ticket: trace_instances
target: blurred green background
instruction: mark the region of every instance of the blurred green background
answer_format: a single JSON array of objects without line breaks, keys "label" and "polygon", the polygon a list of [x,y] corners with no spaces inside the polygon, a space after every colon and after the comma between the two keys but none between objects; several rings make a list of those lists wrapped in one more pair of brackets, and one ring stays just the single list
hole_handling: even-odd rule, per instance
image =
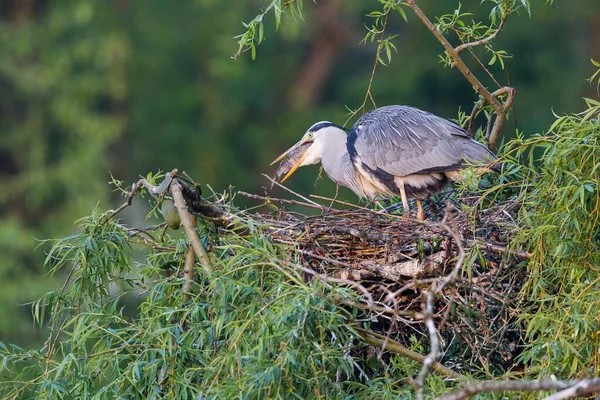
[{"label": "blurred green background", "polygon": [[[129,184],[148,172],[176,168],[187,171],[197,180],[221,192],[229,187],[262,194],[267,183],[260,173],[274,173],[268,163],[295,142],[314,121],[329,120],[344,124],[348,108],[357,108],[363,100],[373,64],[375,44],[359,45],[372,21],[364,15],[380,6],[377,1],[305,1],[305,20],[286,19],[277,33],[271,20],[254,62],[247,52],[236,60],[231,58],[238,48],[233,37],[244,31],[241,21],[249,21],[260,11],[264,1],[191,0],[176,2],[157,0],[1,0],[0,5],[0,327],[0,340],[26,346],[38,345],[44,336],[33,327],[27,303],[61,281],[43,275],[44,244],[39,240],[66,236],[76,231],[73,222],[95,208],[106,209],[123,202],[108,184],[110,173]],[[584,80],[594,72],[589,58],[600,59],[600,1],[583,0],[575,2],[560,1],[549,7],[534,0],[531,14],[510,19],[495,46],[512,54],[503,72],[498,65],[488,66],[502,85],[509,84],[517,89],[514,112],[503,130],[507,138],[517,129],[527,134],[546,130],[553,120],[552,112],[560,114],[577,111],[583,106],[582,96],[597,97],[596,89]],[[449,118],[456,118],[460,107],[468,113],[477,97],[458,71],[442,68],[438,58],[441,46],[420,23],[409,15],[408,24],[395,14],[388,28],[398,49],[390,66],[379,66],[372,90],[378,105],[411,104]],[[316,181],[318,167],[304,169],[289,181],[290,187],[302,193],[332,194],[335,188],[327,179]],[[454,11],[456,1],[419,1],[429,16]],[[462,10],[486,16],[490,10],[478,0],[465,0]],[[142,224],[146,211],[141,205],[126,215],[130,222]],[[486,79],[481,66],[467,55],[472,70],[493,89],[498,86]],[[344,188],[341,197],[354,199]],[[252,204],[238,196],[239,205]],[[478,51],[483,60],[489,60],[484,52]]]}]

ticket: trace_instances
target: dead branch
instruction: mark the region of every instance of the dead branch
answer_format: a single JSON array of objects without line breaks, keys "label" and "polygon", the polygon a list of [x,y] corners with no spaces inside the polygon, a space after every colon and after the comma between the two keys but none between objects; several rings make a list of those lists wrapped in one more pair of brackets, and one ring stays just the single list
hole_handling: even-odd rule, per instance
[{"label": "dead branch", "polygon": [[458,277],[466,256],[458,228],[454,220],[452,213],[453,207],[448,205],[445,211],[445,215],[444,219],[449,221],[443,224],[444,227],[453,238],[458,248],[458,258],[451,273],[445,277],[440,285],[436,288],[435,293],[440,293],[446,285],[454,283]]},{"label": "dead branch", "polygon": [[495,244],[482,242],[481,240],[465,240],[466,244],[469,246],[477,246],[494,252],[513,255],[519,258],[524,259],[530,259],[533,255],[532,253],[524,251],[510,250],[505,247]]},{"label": "dead branch", "polygon": [[434,295],[427,291],[424,294],[426,298],[426,302],[423,306],[423,317],[429,334],[431,350],[424,360],[422,368],[415,382],[417,399],[422,400],[425,380],[430,368],[436,363],[439,358],[440,354],[439,352],[440,348],[438,333],[433,319],[434,313],[433,307]]},{"label": "dead branch", "polygon": [[175,205],[180,216],[181,222],[184,227],[187,236],[191,246],[200,263],[207,273],[211,272],[213,267],[210,258],[202,245],[194,228],[195,224],[192,216],[189,212],[185,201],[183,197],[181,185],[177,180],[171,181],[170,189]]},{"label": "dead branch", "polygon": [[560,400],[569,398],[582,397],[586,397],[600,391],[600,378],[593,379],[588,379],[580,381],[569,388],[560,391],[556,393],[545,398],[544,400]]},{"label": "dead branch", "polygon": [[322,206],[315,206],[314,204],[293,200],[273,198],[271,197],[257,195],[249,193],[242,191],[236,192],[241,195],[252,199],[256,199],[265,201],[265,203],[274,203],[291,205],[295,205],[313,208],[317,209],[322,210]]},{"label": "dead branch", "polygon": [[300,198],[306,202],[312,204],[313,206],[322,210],[326,210],[326,207],[323,206],[295,192],[283,185],[278,182],[266,174],[261,174],[265,177],[273,184],[296,196],[296,197]]},{"label": "dead branch", "polygon": [[384,278],[394,281],[400,281],[407,277],[417,278],[433,274],[441,271],[441,268],[446,258],[445,252],[442,251],[429,255],[422,260],[416,259],[411,260],[400,263],[390,264],[380,264],[369,261],[364,261],[359,263],[359,266],[369,271],[371,271]]},{"label": "dead branch", "polygon": [[548,379],[528,381],[522,380],[496,381],[489,381],[465,385],[460,391],[440,397],[437,400],[462,400],[479,393],[488,392],[519,391],[525,391],[529,392],[557,390],[562,391],[552,396],[555,396],[562,392],[564,395],[566,390],[574,389],[574,392],[566,393],[566,397],[547,397],[546,400],[550,399],[555,400],[567,398],[569,396],[578,396],[576,397],[586,396],[600,390],[600,378],[596,378],[587,380],[566,382],[564,381],[557,381]]},{"label": "dead branch", "polygon": [[152,185],[143,177],[133,184],[131,189],[128,193],[126,202],[120,206],[106,217],[103,221],[99,222],[102,224],[106,223],[118,214],[123,210],[131,205],[132,201],[136,194],[140,191],[142,187],[146,188],[150,194],[154,195],[164,193],[170,185],[172,178],[172,173],[166,173],[164,179],[160,185],[156,186]]}]

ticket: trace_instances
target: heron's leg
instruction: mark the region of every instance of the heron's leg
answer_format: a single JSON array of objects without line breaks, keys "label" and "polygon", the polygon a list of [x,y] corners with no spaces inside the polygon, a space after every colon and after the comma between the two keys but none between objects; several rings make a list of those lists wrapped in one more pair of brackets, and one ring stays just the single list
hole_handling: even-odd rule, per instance
[{"label": "heron's leg", "polygon": [[331,208],[332,209],[334,204],[337,199],[339,192],[339,186],[336,182],[336,189],[335,194],[327,210],[327,213],[331,212]]},{"label": "heron's leg", "polygon": [[402,200],[403,206],[404,211],[403,212],[405,216],[408,216],[409,214],[409,208],[408,201],[404,186],[404,183],[401,183],[397,186],[399,186],[399,188]]},{"label": "heron's leg", "polygon": [[418,207],[417,215],[417,219],[420,221],[424,221],[425,219],[425,215],[423,207],[420,199],[416,199],[417,209]]}]

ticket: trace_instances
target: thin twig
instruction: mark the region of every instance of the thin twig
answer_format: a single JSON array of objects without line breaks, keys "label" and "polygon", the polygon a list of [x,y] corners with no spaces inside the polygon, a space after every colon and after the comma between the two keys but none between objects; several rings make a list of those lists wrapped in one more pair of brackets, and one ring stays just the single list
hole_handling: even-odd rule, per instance
[{"label": "thin twig", "polygon": [[258,195],[249,193],[242,191],[238,191],[237,194],[253,199],[262,200],[266,202],[294,205],[309,207],[321,210],[324,209],[319,205],[316,206],[312,203],[303,202],[295,200],[282,199]]},{"label": "thin twig", "polygon": [[424,294],[426,298],[426,302],[423,308],[425,324],[427,328],[430,340],[430,344],[431,348],[429,354],[424,359],[422,368],[415,382],[417,399],[422,400],[426,377],[431,367],[439,359],[439,342],[438,333],[433,318],[434,314],[433,305],[434,295],[428,291],[425,291]]},{"label": "thin twig", "polygon": [[436,293],[440,293],[446,285],[453,283],[457,280],[466,256],[458,230],[452,214],[453,206],[449,204],[446,208],[444,220],[448,220],[450,222],[444,222],[443,226],[453,238],[456,243],[458,250],[458,257],[454,267],[450,274],[445,277],[440,285],[436,287]]},{"label": "thin twig", "polygon": [[326,207],[319,204],[295,192],[283,185],[278,182],[266,174],[261,174],[265,177],[272,183],[294,195],[311,204],[317,208],[318,208],[325,211]]},{"label": "thin twig", "polygon": [[466,49],[486,44],[490,42],[497,37],[502,30],[504,26],[508,16],[510,13],[510,9],[507,9],[503,15],[497,29],[493,33],[486,37],[472,42],[464,43],[454,48],[457,54]]},{"label": "thin twig", "polygon": [[531,253],[526,251],[510,250],[505,247],[498,245],[483,242],[479,240],[466,240],[466,244],[469,246],[476,246],[481,247],[494,252],[501,253],[510,254],[522,259],[529,259],[534,255]]}]

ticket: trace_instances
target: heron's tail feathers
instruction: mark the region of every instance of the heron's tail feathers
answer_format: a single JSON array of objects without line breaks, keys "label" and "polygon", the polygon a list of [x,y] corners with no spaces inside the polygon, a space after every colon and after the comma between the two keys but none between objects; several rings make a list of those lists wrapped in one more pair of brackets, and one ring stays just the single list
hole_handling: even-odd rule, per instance
[{"label": "heron's tail feathers", "polygon": [[484,145],[473,140],[463,142],[463,157],[465,161],[465,167],[472,165],[477,166],[481,166],[489,170],[499,171],[501,168],[501,164],[497,162],[497,156],[493,153]]}]

